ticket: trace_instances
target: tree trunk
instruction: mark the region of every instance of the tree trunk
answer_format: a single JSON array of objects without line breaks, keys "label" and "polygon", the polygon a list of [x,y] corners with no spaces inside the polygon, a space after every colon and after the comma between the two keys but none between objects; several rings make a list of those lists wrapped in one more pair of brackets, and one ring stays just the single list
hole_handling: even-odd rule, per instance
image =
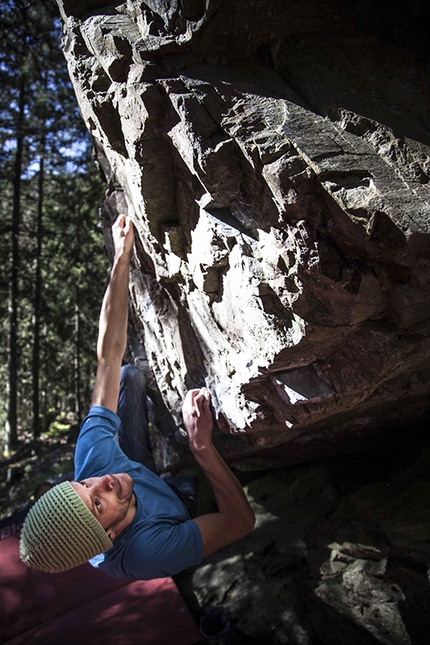
[{"label": "tree trunk", "polygon": [[41,150],[40,155],[40,164],[38,180],[38,201],[35,231],[36,240],[35,259],[35,277],[33,311],[33,337],[34,335],[32,362],[32,383],[33,435],[36,439],[40,434],[40,406],[39,402],[40,386],[40,355],[41,299],[42,289],[41,262],[42,240],[43,211],[44,199],[44,175],[45,135],[42,135],[40,146]]},{"label": "tree trunk", "polygon": [[16,446],[18,439],[17,409],[18,389],[17,385],[18,377],[18,345],[17,341],[18,329],[18,302],[19,292],[18,281],[20,252],[19,247],[21,192],[22,163],[24,142],[23,124],[24,120],[25,92],[26,83],[24,75],[20,78],[19,108],[17,128],[16,151],[14,165],[13,192],[12,233],[11,248],[11,262],[9,286],[9,329],[8,348],[9,352],[8,371],[8,406],[6,424],[6,451]]},{"label": "tree trunk", "polygon": [[81,389],[80,385],[81,383],[81,358],[80,354],[81,350],[81,337],[80,314],[80,295],[79,278],[76,285],[76,294],[74,320],[75,347],[74,368],[74,380],[75,402],[75,412],[79,426],[82,419],[82,412]]}]

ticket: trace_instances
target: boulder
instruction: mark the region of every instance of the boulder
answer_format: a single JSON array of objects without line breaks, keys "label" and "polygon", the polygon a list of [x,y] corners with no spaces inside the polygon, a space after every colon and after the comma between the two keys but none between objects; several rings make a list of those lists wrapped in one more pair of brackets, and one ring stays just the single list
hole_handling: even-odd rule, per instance
[{"label": "boulder", "polygon": [[393,11],[388,22],[382,5],[364,1],[359,11],[342,2],[273,2],[161,1],[117,3],[58,0],[64,26],[64,50],[82,114],[94,140],[108,189],[103,214],[106,231],[118,212],[128,212],[136,223],[137,241],[130,289],[135,332],[143,338],[148,361],[161,398],[179,426],[181,402],[188,388],[208,386],[221,433],[241,435],[235,450],[240,457],[278,446],[307,446],[324,433],[331,452],[337,445],[353,451],[356,432],[371,437],[397,423],[412,423],[428,411],[430,345],[429,340],[429,216],[430,136],[427,123],[430,101],[426,86],[426,49],[419,2]]},{"label": "boulder", "polygon": [[[131,273],[129,358],[149,371],[158,464],[165,469],[190,465],[180,430],[182,401],[188,388],[205,386],[210,390],[217,423],[216,444],[226,460],[244,469],[293,466],[301,471],[296,486],[290,472],[275,472],[248,490],[258,511],[257,530],[246,540],[243,552],[228,551],[194,571],[192,583],[202,607],[226,601],[245,633],[300,645],[321,641],[330,645],[426,645],[428,638],[429,489],[427,452],[409,469],[384,468],[384,459],[428,436],[430,377],[430,154],[427,8],[421,0],[393,4],[386,1],[308,0],[156,0],[119,2],[110,0],[58,0],[64,31],[63,47],[82,115],[93,137],[98,162],[107,186],[102,215],[107,249],[111,252],[110,226],[119,213],[129,213],[135,225],[136,243]],[[378,475],[344,490],[328,481],[318,465],[302,472],[300,464],[349,456],[350,473],[343,472],[343,482],[358,474],[353,457],[374,452]]]}]

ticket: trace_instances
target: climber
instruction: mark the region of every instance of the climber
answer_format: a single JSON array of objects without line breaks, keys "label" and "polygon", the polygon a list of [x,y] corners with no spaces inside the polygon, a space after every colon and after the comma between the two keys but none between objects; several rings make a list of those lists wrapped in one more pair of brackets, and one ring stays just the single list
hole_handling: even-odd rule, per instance
[{"label": "climber", "polygon": [[26,564],[51,573],[65,571],[89,560],[92,565],[114,576],[129,579],[147,579],[170,576],[190,566],[199,564],[202,558],[236,540],[251,531],[255,520],[253,512],[238,481],[212,444],[213,420],[207,388],[190,390],[185,397],[182,412],[190,449],[212,486],[219,511],[191,518],[185,493],[156,474],[147,432],[145,377],[135,366],[121,366],[126,343],[129,268],[134,240],[134,229],[130,218],[120,215],[113,226],[114,260],[100,315],[97,351],[97,369],[91,407],[82,424],[75,451],[75,480],[62,482],[45,493],[31,508],[24,523],[20,541],[20,557]]}]

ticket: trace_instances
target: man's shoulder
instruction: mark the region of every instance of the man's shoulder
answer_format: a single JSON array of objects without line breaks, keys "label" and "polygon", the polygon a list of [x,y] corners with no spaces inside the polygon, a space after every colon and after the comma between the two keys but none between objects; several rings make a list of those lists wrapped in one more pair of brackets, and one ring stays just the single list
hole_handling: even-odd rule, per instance
[{"label": "man's shoulder", "polygon": [[118,415],[111,410],[102,406],[92,406],[88,412],[88,413],[82,422],[78,440],[90,432],[99,431],[105,432],[113,436],[117,433],[120,423]]},{"label": "man's shoulder", "polygon": [[97,423],[98,419],[102,423],[106,422],[106,421],[118,426],[120,422],[118,415],[110,409],[103,406],[98,405],[94,405],[90,407],[90,408],[84,420],[82,425],[91,420],[92,423]]},{"label": "man's shoulder", "polygon": [[103,474],[107,472],[121,472],[127,470],[126,457],[119,448],[115,438],[120,422],[119,417],[109,409],[98,406],[93,406],[82,423],[75,450],[75,477],[81,478]]},{"label": "man's shoulder", "polygon": [[202,558],[203,551],[200,532],[196,524],[192,520],[180,521],[175,521],[170,518],[145,518],[139,517],[115,539],[113,548],[98,558],[91,559],[91,564],[112,575],[132,579],[143,579],[162,578],[177,574],[184,569],[199,563]]}]

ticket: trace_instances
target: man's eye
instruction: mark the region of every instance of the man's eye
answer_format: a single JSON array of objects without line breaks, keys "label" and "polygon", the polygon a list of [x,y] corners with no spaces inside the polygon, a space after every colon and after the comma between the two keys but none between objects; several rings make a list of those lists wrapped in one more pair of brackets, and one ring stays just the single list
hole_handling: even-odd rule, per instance
[{"label": "man's eye", "polygon": [[89,488],[88,487],[87,484],[83,481],[78,482],[85,487]]},{"label": "man's eye", "polygon": [[94,503],[95,507],[100,511],[101,507],[101,503],[97,500],[95,500]]}]

